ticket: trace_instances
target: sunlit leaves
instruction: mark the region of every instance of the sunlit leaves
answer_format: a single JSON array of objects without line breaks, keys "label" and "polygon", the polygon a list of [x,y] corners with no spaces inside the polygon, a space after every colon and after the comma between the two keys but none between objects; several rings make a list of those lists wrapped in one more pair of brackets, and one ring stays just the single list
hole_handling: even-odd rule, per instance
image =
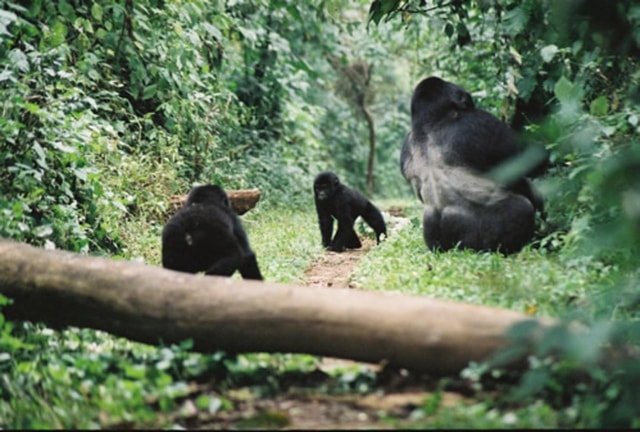
[{"label": "sunlit leaves", "polygon": [[557,46],[552,44],[544,47],[540,50],[540,53],[544,62],[548,63],[551,62],[559,50]]},{"label": "sunlit leaves", "polygon": [[17,20],[17,15],[14,13],[6,10],[0,9],[0,36],[12,36],[8,28],[11,23]]},{"label": "sunlit leaves", "polygon": [[584,93],[583,87],[577,83],[573,83],[563,76],[557,82],[554,89],[554,93],[560,104],[560,110],[559,114],[565,117],[569,118],[577,116],[581,110],[581,104]]},{"label": "sunlit leaves", "polygon": [[26,56],[24,52],[18,49],[15,49],[9,52],[9,59],[12,65],[17,68],[21,72],[29,72],[29,63]]},{"label": "sunlit leaves", "polygon": [[524,3],[511,9],[505,12],[503,22],[509,34],[518,35],[524,31],[528,23],[530,17],[530,13]]}]

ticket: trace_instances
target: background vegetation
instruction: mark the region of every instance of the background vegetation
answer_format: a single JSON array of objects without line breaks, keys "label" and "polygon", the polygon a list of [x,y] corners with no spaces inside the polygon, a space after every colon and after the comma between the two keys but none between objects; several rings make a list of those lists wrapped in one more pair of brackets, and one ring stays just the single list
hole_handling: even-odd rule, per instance
[{"label": "background vegetation", "polygon": [[[169,196],[185,193],[193,184],[212,182],[228,188],[259,187],[264,195],[258,207],[243,219],[268,280],[299,283],[312,259],[321,253],[309,184],[318,171],[331,168],[350,186],[365,191],[369,146],[368,123],[350,91],[349,74],[367,64],[369,74],[363,98],[375,121],[374,197],[382,203],[401,203],[411,221],[365,258],[352,279],[359,288],[402,291],[513,308],[530,313],[582,320],[593,330],[577,342],[561,327],[545,336],[527,374],[501,388],[500,397],[478,395],[478,404],[445,410],[432,401],[416,410],[414,425],[442,427],[579,427],[640,426],[640,363],[609,358],[601,348],[606,345],[638,347],[640,211],[640,69],[640,6],[635,0],[569,0],[561,2],[514,0],[234,1],[36,0],[28,4],[0,1],[0,236],[41,246],[159,263],[159,234],[167,216]],[[88,330],[53,331],[41,325],[0,321],[0,426],[7,428],[66,427],[145,427],[188,426],[193,419],[184,401],[193,401],[198,412],[213,416],[234,404],[225,390],[248,383],[267,395],[278,391],[287,370],[312,371],[318,359],[301,356],[261,356],[194,355],[184,346],[158,348],[143,346]],[[430,254],[421,240],[418,206],[399,170],[399,149],[409,126],[409,102],[413,85],[428,75],[439,75],[470,90],[478,105],[507,121],[527,140],[545,144],[551,155],[547,172],[536,181],[548,200],[548,218],[531,247],[514,257],[458,252]],[[337,377],[332,392],[372,388],[371,376]],[[471,365],[463,376],[482,391],[487,365]],[[193,385],[216,376],[212,391]],[[527,329],[519,329],[512,337],[526,341]]]}]

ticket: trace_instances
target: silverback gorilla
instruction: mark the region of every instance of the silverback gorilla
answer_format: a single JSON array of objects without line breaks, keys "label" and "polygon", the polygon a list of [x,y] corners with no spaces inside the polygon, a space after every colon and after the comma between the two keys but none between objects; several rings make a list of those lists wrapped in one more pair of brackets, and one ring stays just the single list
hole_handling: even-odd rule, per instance
[{"label": "silverback gorilla", "polygon": [[486,175],[490,170],[522,152],[514,133],[508,126],[486,111],[475,108],[470,94],[460,87],[436,77],[430,77],[420,82],[413,93],[411,104],[412,127],[404,142],[401,155],[401,170],[424,204],[423,233],[426,244],[431,249],[448,250],[455,247],[468,248],[480,251],[496,251],[511,253],[518,251],[530,240],[534,232],[535,210],[543,211],[542,197],[527,178],[522,176],[508,184],[499,184]]},{"label": "silverback gorilla", "polygon": [[[366,198],[358,192],[342,184],[337,176],[333,172],[325,171],[317,175],[314,181],[314,197],[321,233],[323,246],[332,251],[340,252],[347,248],[361,248],[361,242],[353,229],[353,225],[357,217],[361,216],[368,225],[375,231],[377,241],[379,245],[381,234],[386,235],[386,226],[381,212]],[[334,217],[338,223],[337,231],[332,241]]]},{"label": "silverback gorilla", "polygon": [[162,264],[164,268],[191,273],[203,272],[208,275],[231,276],[237,269],[245,279],[263,280],[255,256],[249,245],[247,237],[239,218],[231,209],[229,199],[224,190],[216,185],[205,185],[192,188],[185,204],[166,224],[162,233]]}]

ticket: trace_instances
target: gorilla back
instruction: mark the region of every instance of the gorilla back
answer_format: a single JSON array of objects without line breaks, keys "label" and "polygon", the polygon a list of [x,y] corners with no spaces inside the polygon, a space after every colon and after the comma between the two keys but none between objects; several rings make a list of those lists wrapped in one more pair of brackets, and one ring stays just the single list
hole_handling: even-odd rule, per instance
[{"label": "gorilla back", "polygon": [[214,185],[194,187],[188,197],[186,205],[173,216],[164,227],[162,235],[162,261],[163,267],[174,270],[192,273],[204,272],[208,275],[216,275],[229,276],[238,270],[244,278],[262,280],[254,252],[250,248],[246,234],[237,215],[231,210],[228,197],[222,188]]},{"label": "gorilla back", "polygon": [[412,128],[405,140],[401,155],[401,171],[425,205],[423,216],[423,231],[426,244],[432,249],[446,250],[457,247],[513,253],[521,249],[533,236],[536,209],[542,210],[542,198],[525,176],[518,177],[507,184],[500,184],[486,176],[490,170],[522,152],[512,130],[488,112],[476,109],[469,93],[455,85],[434,77],[423,80],[416,88],[411,103]]}]

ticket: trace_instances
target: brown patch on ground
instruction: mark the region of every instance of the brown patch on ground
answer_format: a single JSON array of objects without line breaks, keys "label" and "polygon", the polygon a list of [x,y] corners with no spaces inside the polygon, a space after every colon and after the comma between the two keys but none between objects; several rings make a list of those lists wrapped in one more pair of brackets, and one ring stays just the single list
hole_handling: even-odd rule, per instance
[{"label": "brown patch on ground", "polygon": [[[237,395],[230,394],[235,410],[219,412],[213,416],[201,416],[197,427],[211,429],[243,428],[312,430],[325,429],[390,429],[402,425],[410,425],[410,421],[405,421],[415,409],[424,405],[429,398],[438,397],[437,407],[445,408],[466,403],[466,399],[458,394],[450,392],[442,392],[437,394],[419,391],[409,391],[401,393],[385,394],[379,392],[366,395],[351,394],[347,395],[311,394],[290,393],[269,398],[254,398],[249,390],[239,390]],[[397,424],[391,424],[382,419],[392,416],[399,420]]]},{"label": "brown patch on ground", "polygon": [[341,253],[336,252],[326,251],[324,255],[315,260],[306,272],[306,280],[305,285],[344,288],[354,288],[350,284],[350,280],[351,274],[358,262],[376,243],[374,239],[359,237],[363,246],[359,249],[349,249]]},{"label": "brown patch on ground", "polygon": [[405,207],[396,206],[392,206],[387,209],[387,212],[390,216],[395,217],[405,217]]}]

